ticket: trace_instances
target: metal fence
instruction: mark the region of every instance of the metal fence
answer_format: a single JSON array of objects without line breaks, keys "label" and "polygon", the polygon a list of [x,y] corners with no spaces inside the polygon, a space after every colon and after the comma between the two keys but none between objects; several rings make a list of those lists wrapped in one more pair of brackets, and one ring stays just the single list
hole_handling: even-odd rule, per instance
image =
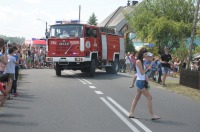
[{"label": "metal fence", "polygon": [[200,90],[200,71],[183,70],[182,70],[180,74],[180,85],[181,85],[193,88],[198,89]]}]

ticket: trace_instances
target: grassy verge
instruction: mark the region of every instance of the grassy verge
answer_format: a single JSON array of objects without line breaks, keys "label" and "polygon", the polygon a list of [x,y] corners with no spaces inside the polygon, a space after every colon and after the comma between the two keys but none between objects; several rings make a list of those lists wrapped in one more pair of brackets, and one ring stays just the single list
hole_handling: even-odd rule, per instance
[{"label": "grassy verge", "polygon": [[183,86],[179,84],[180,83],[172,80],[167,80],[166,84],[168,85],[166,87],[162,87],[161,85],[151,81],[150,83],[160,88],[162,88],[172,92],[176,92],[175,93],[183,95],[188,97],[192,99],[193,100],[200,102],[200,90],[191,88],[189,87]]}]

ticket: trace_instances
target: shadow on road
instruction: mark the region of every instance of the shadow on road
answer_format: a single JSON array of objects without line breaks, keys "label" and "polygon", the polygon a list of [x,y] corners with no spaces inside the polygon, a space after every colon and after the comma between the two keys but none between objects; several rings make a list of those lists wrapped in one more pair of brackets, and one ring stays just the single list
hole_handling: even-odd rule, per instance
[{"label": "shadow on road", "polygon": [[0,124],[6,125],[17,126],[38,126],[39,124],[35,122],[24,122],[16,121],[18,122],[12,121],[10,121],[0,120]]}]

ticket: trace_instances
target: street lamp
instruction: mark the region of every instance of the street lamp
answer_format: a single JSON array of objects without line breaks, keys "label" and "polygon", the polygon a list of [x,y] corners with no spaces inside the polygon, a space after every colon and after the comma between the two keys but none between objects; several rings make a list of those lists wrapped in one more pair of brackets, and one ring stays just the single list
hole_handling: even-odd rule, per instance
[{"label": "street lamp", "polygon": [[45,34],[47,40],[48,37],[47,26],[47,22],[41,19],[36,19],[39,20],[45,23],[46,25]]}]

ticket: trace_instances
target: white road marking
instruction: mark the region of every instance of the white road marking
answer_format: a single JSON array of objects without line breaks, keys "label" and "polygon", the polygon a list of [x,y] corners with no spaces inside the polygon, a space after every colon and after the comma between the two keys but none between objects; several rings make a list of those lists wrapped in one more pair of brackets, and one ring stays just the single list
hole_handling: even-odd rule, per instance
[{"label": "white road marking", "polygon": [[93,84],[87,80],[83,79],[82,80],[84,81],[88,83],[89,84]]},{"label": "white road marking", "polygon": [[92,89],[95,89],[97,87],[93,86],[88,86]]},{"label": "white road marking", "polygon": [[104,94],[100,91],[95,91],[96,94]]},{"label": "white road marking", "polygon": [[[141,132],[134,126],[125,118],[109,103],[105,98],[101,97],[99,98],[115,113],[128,127],[129,125],[129,128],[135,132]],[[129,113],[120,105],[110,97],[107,97],[108,99],[109,100],[117,107],[126,115],[128,116]],[[133,119],[130,120],[132,120],[146,132],[153,132],[139,121],[139,120],[131,118]],[[69,72],[64,72],[73,76],[83,83],[84,84],[92,84],[92,83],[84,79],[80,78],[76,75],[74,75],[74,73],[67,71]],[[95,91],[96,94],[105,94],[100,91]],[[92,89],[94,89],[97,87],[93,86],[88,86]]]},{"label": "white road marking", "polygon": [[[110,97],[107,97],[108,99],[109,100],[117,107],[126,115],[128,116],[129,112],[128,114],[128,111],[127,111],[120,105],[114,100]],[[131,120],[132,120],[146,132],[152,132],[152,131],[139,121],[139,120],[131,118]]]},{"label": "white road marking", "polygon": [[130,123],[124,116],[123,117],[121,113],[120,115],[120,112],[113,107],[105,98],[101,97],[99,98],[114,112],[128,127],[134,132],[140,132],[137,128]]},{"label": "white road marking", "polygon": [[92,84],[92,83],[85,79],[83,79],[71,72],[67,71],[64,72],[73,76],[83,83],[84,84]]},{"label": "white road marking", "polygon": [[76,78],[84,84],[88,84],[82,80],[78,78]]}]

